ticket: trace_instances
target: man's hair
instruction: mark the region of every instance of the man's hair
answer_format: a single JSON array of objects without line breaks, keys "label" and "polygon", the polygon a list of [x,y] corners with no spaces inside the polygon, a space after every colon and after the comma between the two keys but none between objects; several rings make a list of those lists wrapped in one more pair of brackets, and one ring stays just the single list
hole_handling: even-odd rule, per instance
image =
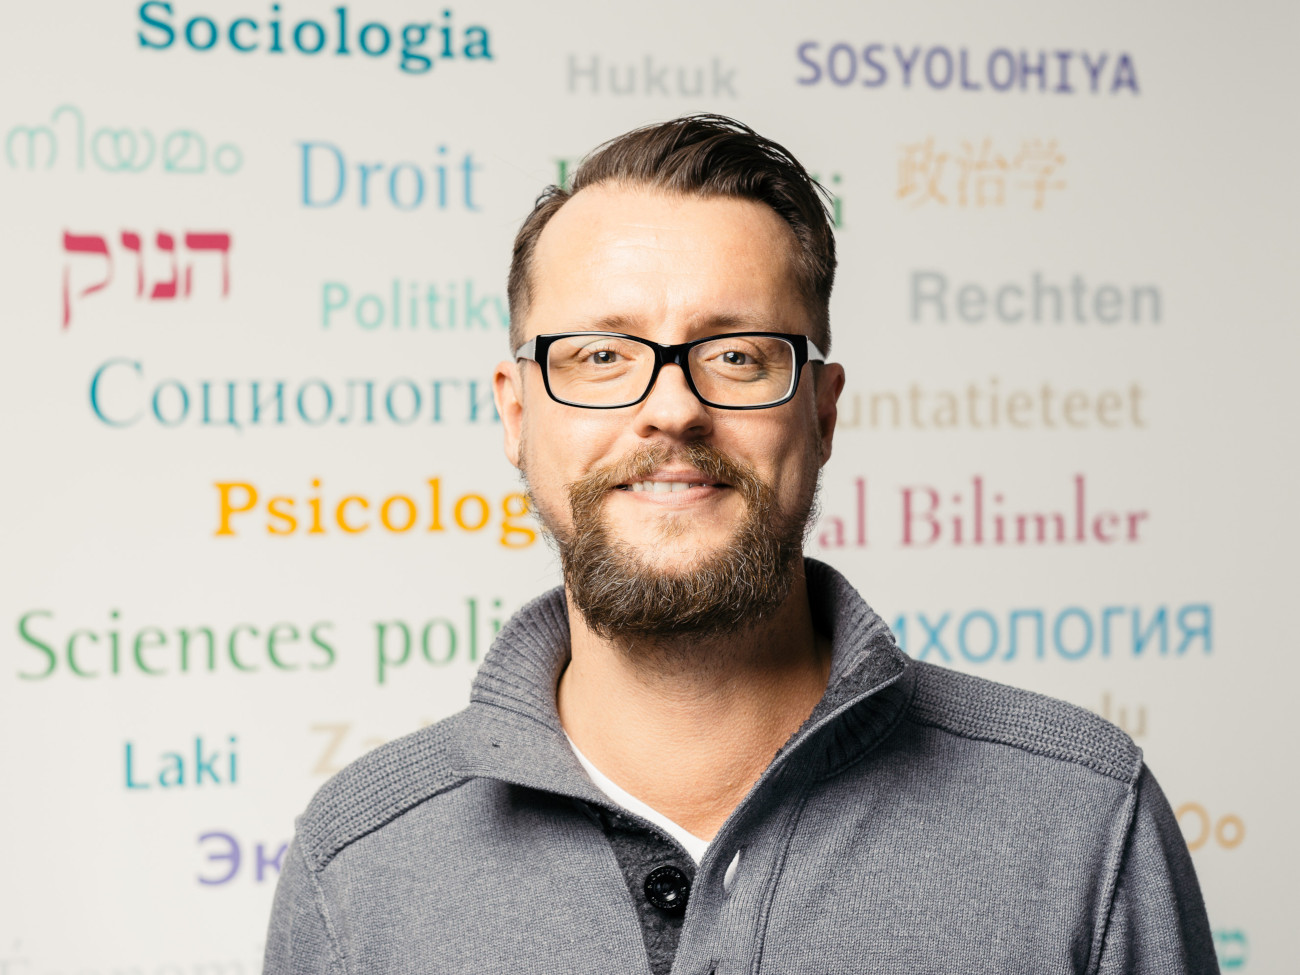
[{"label": "man's hair", "polygon": [[583,189],[606,182],[648,187],[675,194],[748,199],[767,205],[788,224],[799,244],[793,267],[812,321],[810,338],[824,352],[830,351],[829,304],[836,264],[834,237],[826,191],[784,147],[765,138],[744,124],[722,115],[696,114],[635,129],[603,144],[586,157],[574,173],[568,188],[550,185],[539,197],[515,238],[508,283],[511,349],[523,343],[523,322],[533,296],[532,265],[537,242],[547,223],[571,197]]}]

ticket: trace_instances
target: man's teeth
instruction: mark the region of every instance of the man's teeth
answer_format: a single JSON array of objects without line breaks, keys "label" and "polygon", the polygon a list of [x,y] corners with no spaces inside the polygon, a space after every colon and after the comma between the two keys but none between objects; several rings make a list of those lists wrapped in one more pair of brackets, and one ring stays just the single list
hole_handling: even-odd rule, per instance
[{"label": "man's teeth", "polygon": [[632,483],[627,486],[629,490],[636,492],[669,493],[685,491],[694,487],[704,487],[709,485],[703,482],[693,483],[673,481],[641,481]]}]

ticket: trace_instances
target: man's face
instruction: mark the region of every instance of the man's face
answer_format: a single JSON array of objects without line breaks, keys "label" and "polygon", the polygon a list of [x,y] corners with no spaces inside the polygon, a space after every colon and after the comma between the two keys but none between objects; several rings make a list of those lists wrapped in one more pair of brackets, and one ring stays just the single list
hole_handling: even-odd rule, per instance
[{"label": "man's face", "polygon": [[[602,411],[558,404],[546,395],[538,365],[524,361],[498,365],[495,388],[505,429],[507,457],[524,471],[540,517],[562,544],[575,532],[572,486],[587,486],[586,511],[600,522],[609,545],[648,571],[669,577],[687,572],[735,543],[754,510],[753,492],[686,456],[686,445],[701,445],[757,478],[771,504],[766,517],[802,519],[811,503],[820,466],[829,455],[842,369],[829,364],[817,384],[806,367],[794,400],[763,410],[724,410],[704,406],[690,391],[679,367],[665,365],[647,399],[633,406]],[[791,265],[797,242],[789,228],[770,208],[749,200],[668,195],[651,189],[602,185],[580,191],[549,221],[537,244],[532,272],[533,298],[525,324],[525,340],[538,334],[582,330],[620,331],[663,343],[678,343],[727,331],[756,330],[808,334],[809,318]],[[631,474],[641,487],[689,484],[687,490],[635,490]]]}]

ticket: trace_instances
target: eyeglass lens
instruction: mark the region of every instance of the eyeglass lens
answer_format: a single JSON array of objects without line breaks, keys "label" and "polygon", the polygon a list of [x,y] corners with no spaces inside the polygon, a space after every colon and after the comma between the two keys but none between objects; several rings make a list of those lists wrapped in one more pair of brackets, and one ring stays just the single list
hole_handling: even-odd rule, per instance
[{"label": "eyeglass lens", "polygon": [[[647,391],[654,373],[655,353],[651,346],[618,337],[592,335],[562,337],[549,346],[547,365],[552,394],[571,403],[594,406],[616,406],[637,402]],[[750,336],[723,336],[692,347],[688,356],[689,373],[702,399],[724,406],[756,406],[779,401],[788,394],[793,378],[796,357],[793,345],[780,337]]]}]

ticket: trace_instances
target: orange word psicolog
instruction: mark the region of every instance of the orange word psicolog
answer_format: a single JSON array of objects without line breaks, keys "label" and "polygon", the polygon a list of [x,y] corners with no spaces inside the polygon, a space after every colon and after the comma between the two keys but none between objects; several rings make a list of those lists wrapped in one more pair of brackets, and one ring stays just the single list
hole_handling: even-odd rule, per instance
[{"label": "orange word psicolog", "polygon": [[320,479],[312,479],[309,491],[293,494],[261,491],[249,481],[213,481],[217,494],[217,525],[214,536],[228,537],[260,531],[273,536],[318,535],[359,535],[372,532],[423,534],[453,531],[472,533],[499,528],[498,543],[506,548],[526,548],[538,538],[525,494],[511,491],[492,501],[485,493],[444,491],[441,477],[428,478],[418,492],[390,494],[384,498],[361,492],[341,494],[324,491]]}]

